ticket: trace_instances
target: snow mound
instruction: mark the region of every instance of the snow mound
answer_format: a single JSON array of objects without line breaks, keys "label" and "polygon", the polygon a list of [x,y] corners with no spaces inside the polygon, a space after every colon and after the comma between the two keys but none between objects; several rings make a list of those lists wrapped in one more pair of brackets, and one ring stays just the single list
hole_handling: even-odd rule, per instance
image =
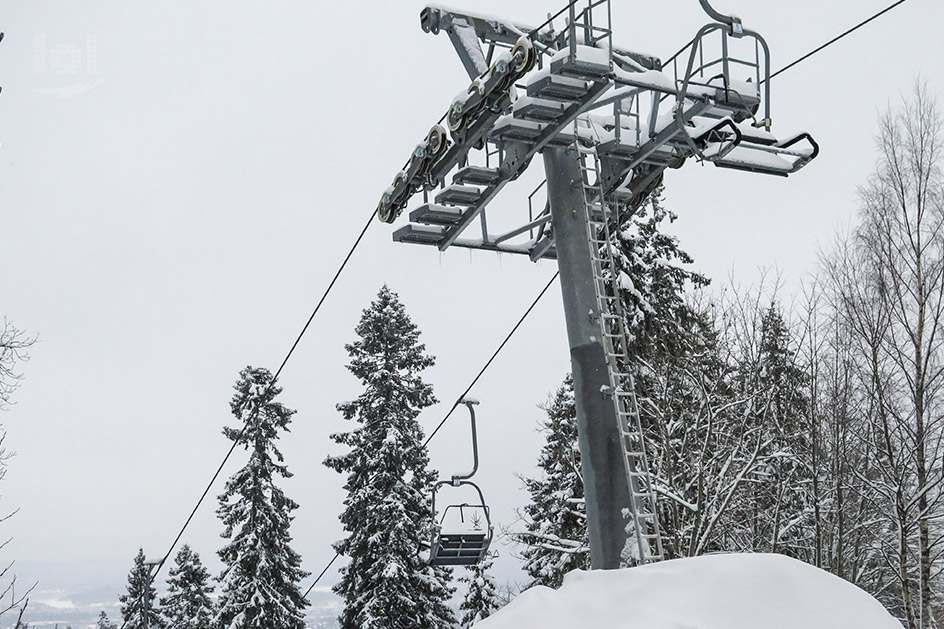
[{"label": "snow mound", "polygon": [[529,589],[493,616],[474,625],[475,629],[791,629],[901,629],[901,624],[872,596],[848,582],[817,568],[786,556],[771,554],[719,554],[669,561],[635,568],[609,571],[573,571],[566,576],[562,587],[557,591],[541,586]]}]

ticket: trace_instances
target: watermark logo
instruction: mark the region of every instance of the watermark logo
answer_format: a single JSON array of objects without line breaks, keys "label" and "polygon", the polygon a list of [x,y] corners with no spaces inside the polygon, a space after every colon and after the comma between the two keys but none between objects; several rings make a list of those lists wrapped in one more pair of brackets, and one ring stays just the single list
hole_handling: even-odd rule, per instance
[{"label": "watermark logo", "polygon": [[37,93],[63,98],[75,96],[90,91],[105,81],[99,74],[97,35],[87,34],[83,41],[51,41],[46,34],[36,34],[34,40],[34,72],[48,86],[32,88]]}]

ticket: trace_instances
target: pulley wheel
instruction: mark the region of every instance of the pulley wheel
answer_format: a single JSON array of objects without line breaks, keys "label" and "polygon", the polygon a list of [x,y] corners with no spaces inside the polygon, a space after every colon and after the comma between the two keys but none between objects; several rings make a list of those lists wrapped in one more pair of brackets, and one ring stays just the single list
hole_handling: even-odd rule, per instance
[{"label": "pulley wheel", "polygon": [[[527,44],[525,39],[519,39],[511,50],[513,66],[513,71],[515,75],[520,76],[531,70],[534,66],[536,59],[536,54],[533,45]],[[520,52],[522,53],[520,62],[514,64],[514,58]]]},{"label": "pulley wheel", "polygon": [[395,213],[391,204],[382,201],[378,204],[377,211],[377,216],[380,221],[384,223],[393,223],[395,219]]},{"label": "pulley wheel", "polygon": [[447,116],[447,124],[450,131],[457,132],[465,126],[465,119],[464,115],[456,111],[455,107],[451,107]]},{"label": "pulley wheel", "polygon": [[427,135],[426,142],[427,154],[432,157],[437,157],[445,148],[446,139],[445,130],[438,124],[432,127]]}]

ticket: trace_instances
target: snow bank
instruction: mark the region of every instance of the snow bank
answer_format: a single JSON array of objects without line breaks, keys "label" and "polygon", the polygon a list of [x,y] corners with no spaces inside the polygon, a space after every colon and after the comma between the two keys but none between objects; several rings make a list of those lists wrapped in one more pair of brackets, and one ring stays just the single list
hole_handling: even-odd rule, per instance
[{"label": "snow bank", "polygon": [[901,629],[901,624],[890,615],[879,602],[861,589],[831,574],[794,559],[773,554],[718,554],[614,571],[575,571],[568,574],[560,591],[538,586],[523,593],[509,605],[491,617],[474,625],[475,629],[794,629]]}]

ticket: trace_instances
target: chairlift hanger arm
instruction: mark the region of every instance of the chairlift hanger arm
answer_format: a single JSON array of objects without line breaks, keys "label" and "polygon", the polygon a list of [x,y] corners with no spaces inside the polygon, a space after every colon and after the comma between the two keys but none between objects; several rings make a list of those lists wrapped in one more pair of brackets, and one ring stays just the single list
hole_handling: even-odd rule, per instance
[{"label": "chairlift hanger arm", "polygon": [[480,487],[474,482],[467,480],[461,480],[457,482],[453,480],[445,480],[436,482],[433,487],[432,498],[432,514],[436,513],[435,507],[436,499],[436,495],[441,487],[446,486],[451,486],[455,487],[468,486],[472,487],[476,492],[479,498],[480,502],[479,506],[483,507],[486,514],[488,517],[489,510]]},{"label": "chairlift hanger arm", "polygon": [[478,469],[479,463],[477,440],[476,420],[473,406],[479,403],[471,399],[464,399],[460,402],[468,407],[470,414],[471,431],[473,450],[473,470],[467,474],[461,474],[453,475],[450,483],[454,486],[458,486],[474,476]]},{"label": "chairlift hanger arm", "polygon": [[709,4],[708,0],[699,0],[702,7],[709,16],[714,20],[728,26],[729,30],[729,34],[735,37],[739,37],[743,34],[743,30],[740,18],[733,16],[728,16],[721,13],[716,10]]}]

